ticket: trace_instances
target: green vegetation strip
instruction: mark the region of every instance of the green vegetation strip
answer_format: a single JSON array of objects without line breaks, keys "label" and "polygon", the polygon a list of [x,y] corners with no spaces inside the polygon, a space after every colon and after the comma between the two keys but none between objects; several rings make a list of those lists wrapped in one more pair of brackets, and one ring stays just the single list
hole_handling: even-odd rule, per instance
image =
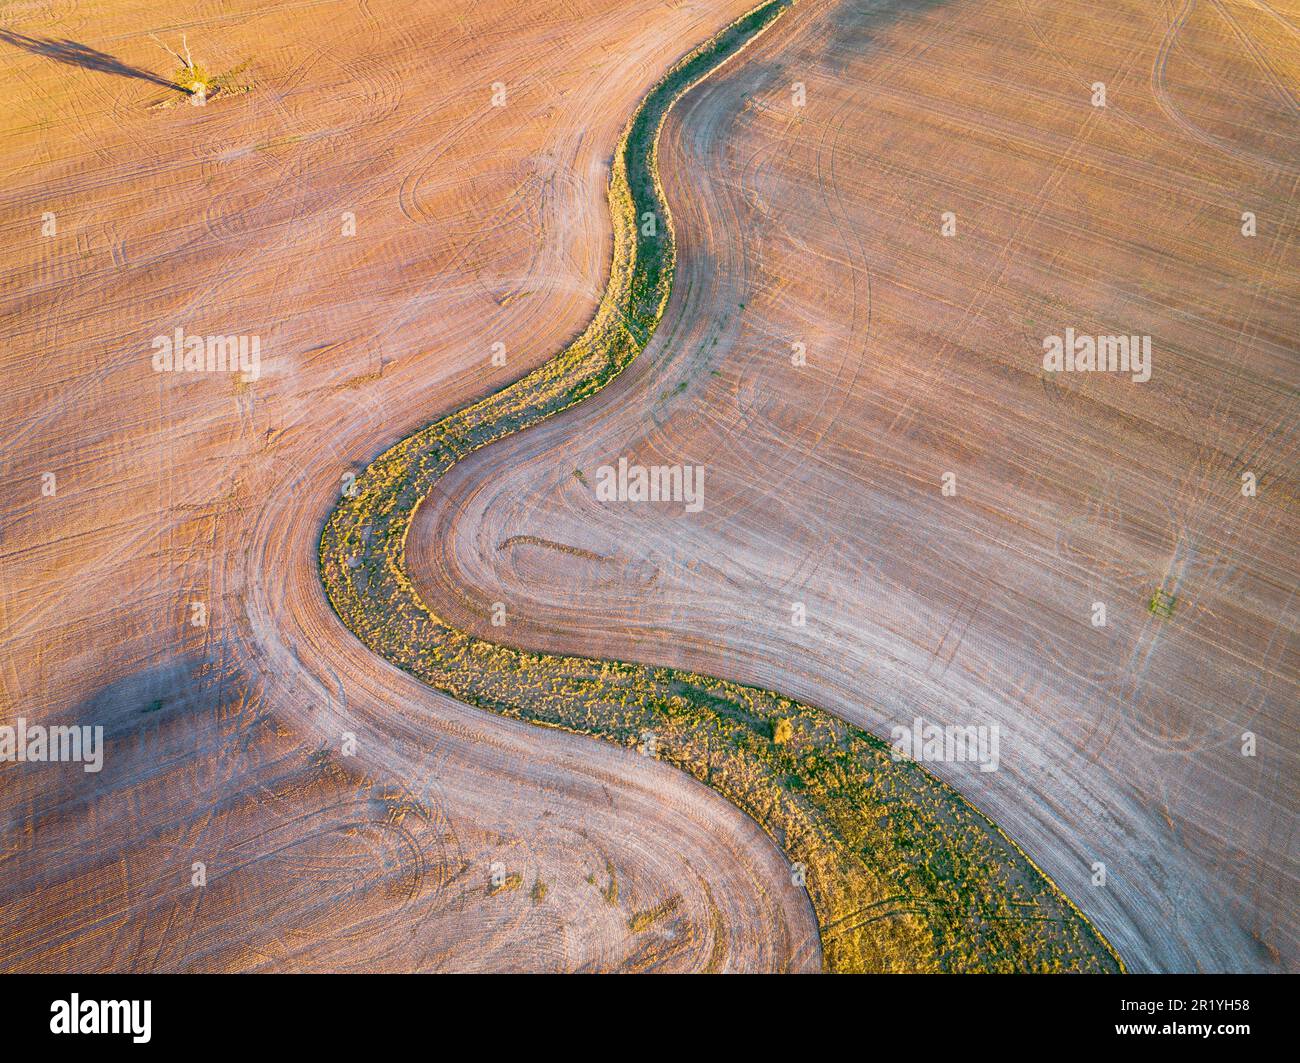
[{"label": "green vegetation strip", "polygon": [[[912,761],[895,761],[887,744],[833,715],[772,692],[698,674],[616,661],[529,652],[483,640],[443,622],[421,601],[406,572],[405,543],[416,509],[450,467],[473,451],[582,402],[616,377],[648,343],[667,305],[674,272],[673,229],[657,169],[657,146],[665,115],[684,92],[755,38],[790,5],[790,0],[769,0],[679,62],[645,98],[627,127],[615,155],[609,193],[614,235],[610,283],[588,328],[568,349],[512,385],[404,439],[379,456],[357,480],[355,496],[342,498],[323,530],[319,557],[322,580],[337,614],[368,647],[414,676],[461,701],[499,714],[639,748],[652,733],[658,757],[693,775],[754,818],[791,861],[791,879],[777,888],[806,889],[818,922],[825,968],[832,971],[1122,971],[1118,955],[1052,882],[999,829],[955,792]],[[657,235],[644,236],[639,223],[647,210],[657,215]]]}]

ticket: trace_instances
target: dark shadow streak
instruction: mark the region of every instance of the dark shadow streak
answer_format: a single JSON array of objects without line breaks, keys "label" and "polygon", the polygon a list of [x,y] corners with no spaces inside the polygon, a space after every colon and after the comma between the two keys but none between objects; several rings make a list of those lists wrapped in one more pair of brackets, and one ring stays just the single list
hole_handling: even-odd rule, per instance
[{"label": "dark shadow streak", "polygon": [[127,64],[110,55],[83,44],[66,39],[61,40],[33,37],[7,29],[0,29],[0,40],[33,54],[42,56],[59,62],[89,70],[141,80],[167,88],[177,88],[173,83],[144,69]]}]

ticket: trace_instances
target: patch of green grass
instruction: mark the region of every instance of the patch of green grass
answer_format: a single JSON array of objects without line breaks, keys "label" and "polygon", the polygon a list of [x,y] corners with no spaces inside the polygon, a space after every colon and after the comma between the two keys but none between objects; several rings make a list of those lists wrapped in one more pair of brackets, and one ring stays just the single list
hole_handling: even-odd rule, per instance
[{"label": "patch of green grass", "polygon": [[1148,609],[1154,615],[1166,619],[1172,618],[1177,601],[1177,596],[1172,593],[1161,588],[1156,588],[1148,603]]}]

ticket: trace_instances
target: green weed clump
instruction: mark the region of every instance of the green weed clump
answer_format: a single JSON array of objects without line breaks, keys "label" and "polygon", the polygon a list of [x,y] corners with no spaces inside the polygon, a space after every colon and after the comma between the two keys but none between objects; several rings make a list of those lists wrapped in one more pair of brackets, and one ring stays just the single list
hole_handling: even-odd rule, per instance
[{"label": "green weed clump", "polygon": [[1177,596],[1161,587],[1154,591],[1148,603],[1148,610],[1154,615],[1166,619],[1172,618],[1177,601]]}]

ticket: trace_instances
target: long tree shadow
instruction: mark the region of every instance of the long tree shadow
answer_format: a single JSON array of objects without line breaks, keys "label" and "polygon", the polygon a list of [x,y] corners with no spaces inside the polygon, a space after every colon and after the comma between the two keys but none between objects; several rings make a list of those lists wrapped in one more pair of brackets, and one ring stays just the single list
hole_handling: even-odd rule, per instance
[{"label": "long tree shadow", "polygon": [[175,88],[173,83],[145,69],[133,66],[97,49],[68,39],[38,38],[6,29],[0,29],[0,40],[33,54],[43,56],[52,60],[85,69],[145,81],[167,88]]}]

